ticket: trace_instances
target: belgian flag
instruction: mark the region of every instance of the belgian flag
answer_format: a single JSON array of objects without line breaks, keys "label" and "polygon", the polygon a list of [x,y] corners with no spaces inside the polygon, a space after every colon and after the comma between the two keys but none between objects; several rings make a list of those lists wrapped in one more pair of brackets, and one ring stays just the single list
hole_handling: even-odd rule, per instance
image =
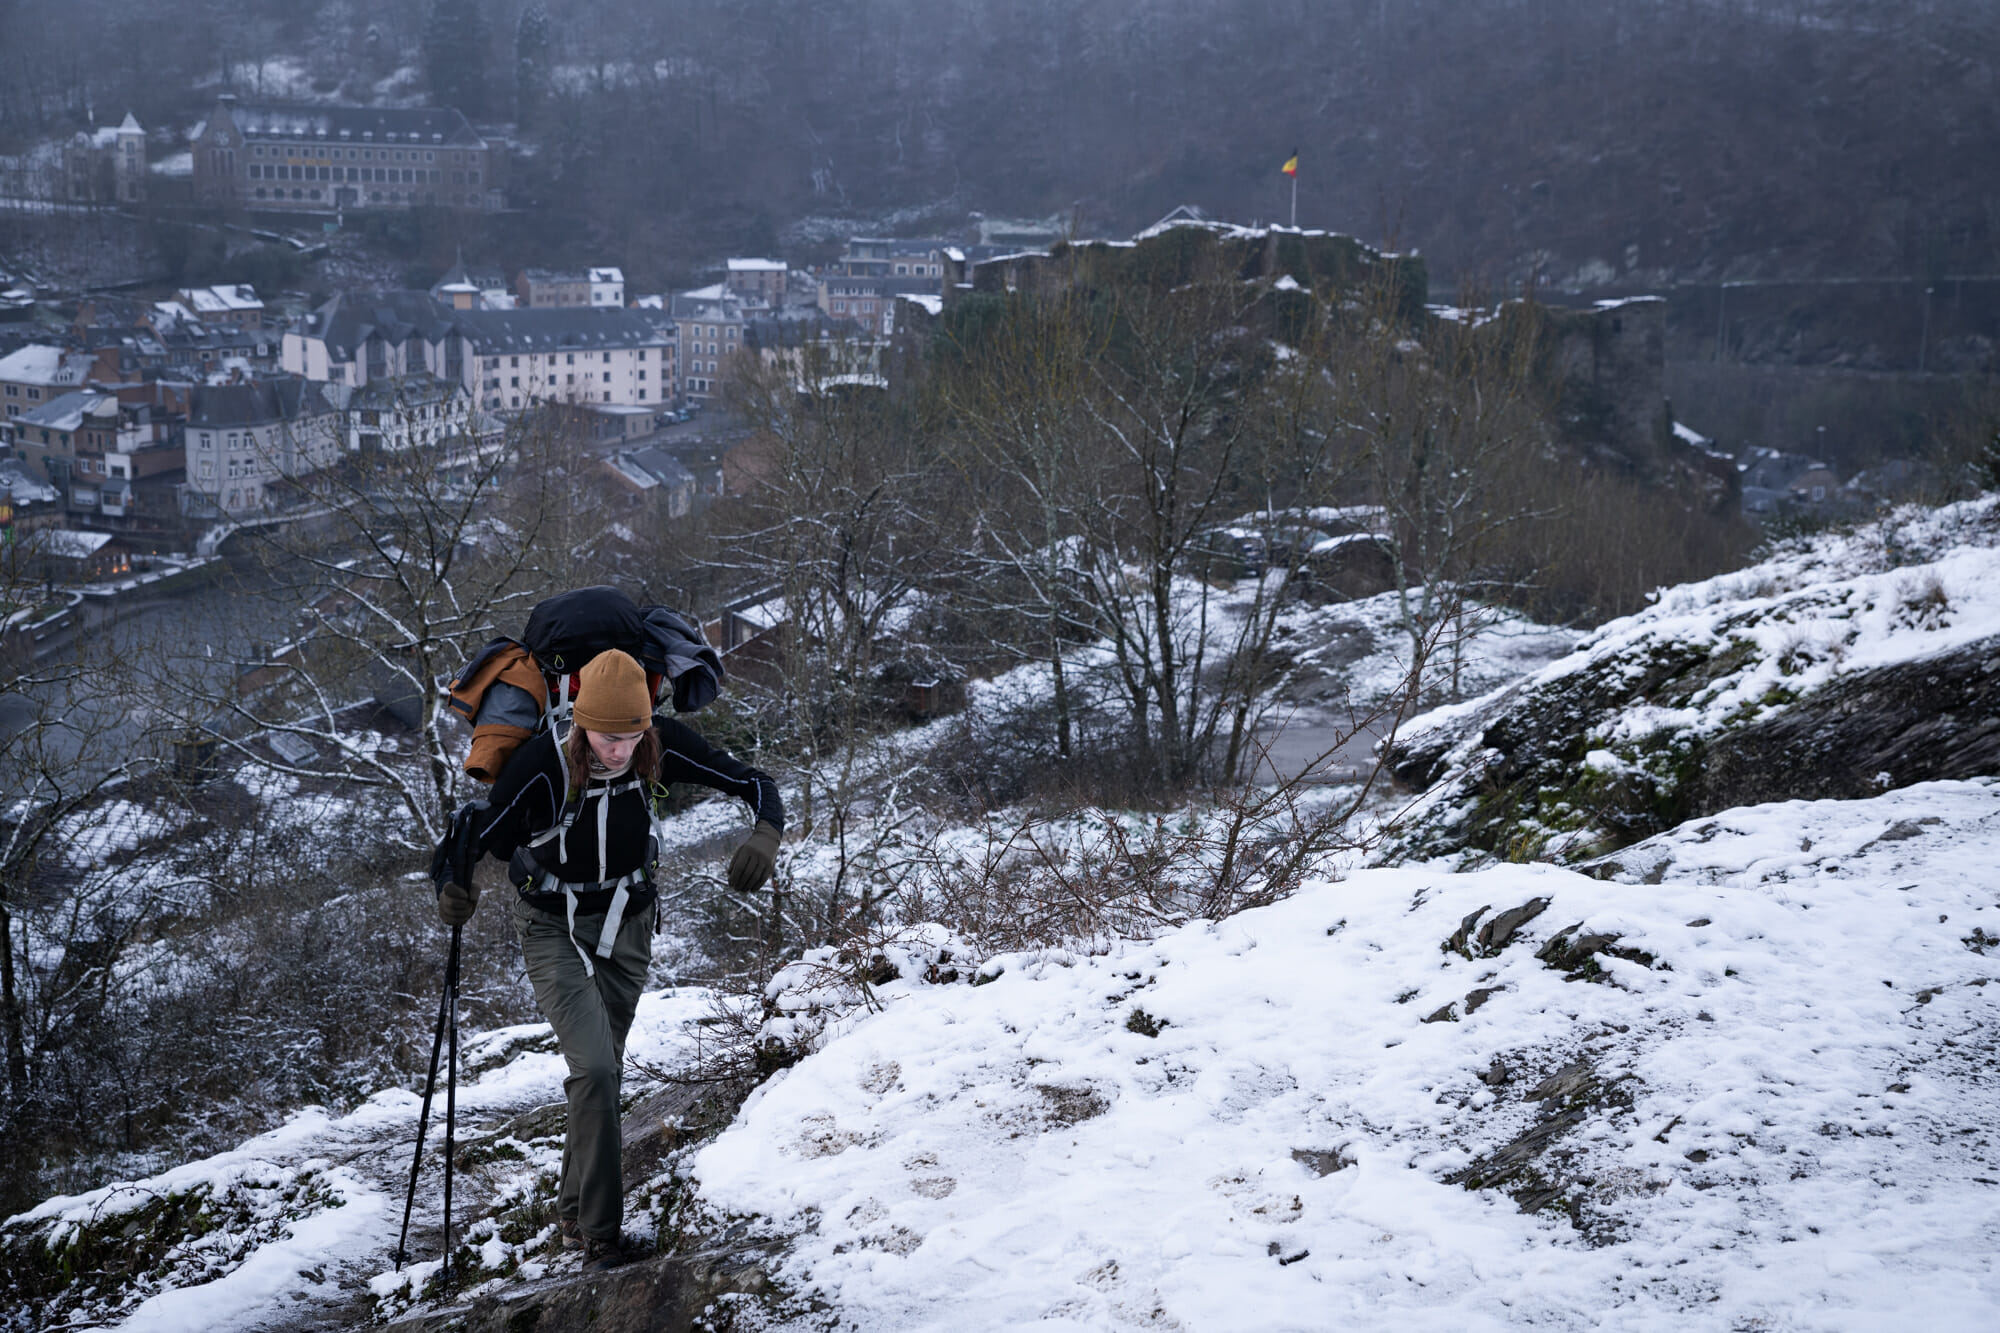
[{"label": "belgian flag", "polygon": [[1291,156],[1287,159],[1281,168],[1282,173],[1296,179],[1298,168],[1298,152],[1296,148]]}]

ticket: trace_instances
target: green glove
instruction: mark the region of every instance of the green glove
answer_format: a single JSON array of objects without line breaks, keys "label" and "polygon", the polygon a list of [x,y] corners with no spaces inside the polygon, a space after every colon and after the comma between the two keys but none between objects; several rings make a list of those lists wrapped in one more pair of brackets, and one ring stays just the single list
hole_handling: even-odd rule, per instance
[{"label": "green glove", "polygon": [[447,882],[440,889],[437,900],[440,918],[445,925],[453,927],[461,926],[469,921],[475,912],[479,896],[477,885],[464,885],[454,882]]},{"label": "green glove", "polygon": [[768,880],[773,870],[781,833],[777,827],[769,822],[759,821],[748,838],[733,855],[727,870],[727,882],[731,891],[738,893],[753,893]]}]

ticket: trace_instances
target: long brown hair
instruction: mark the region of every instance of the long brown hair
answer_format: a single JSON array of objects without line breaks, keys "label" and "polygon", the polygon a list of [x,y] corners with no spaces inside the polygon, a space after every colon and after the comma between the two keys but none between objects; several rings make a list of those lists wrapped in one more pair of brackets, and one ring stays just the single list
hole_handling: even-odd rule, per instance
[{"label": "long brown hair", "polygon": [[[564,751],[572,790],[579,790],[588,782],[591,753],[584,727],[572,725],[564,742]],[[662,753],[662,746],[655,728],[649,725],[644,731],[634,753],[628,775],[652,782],[657,781]]]}]

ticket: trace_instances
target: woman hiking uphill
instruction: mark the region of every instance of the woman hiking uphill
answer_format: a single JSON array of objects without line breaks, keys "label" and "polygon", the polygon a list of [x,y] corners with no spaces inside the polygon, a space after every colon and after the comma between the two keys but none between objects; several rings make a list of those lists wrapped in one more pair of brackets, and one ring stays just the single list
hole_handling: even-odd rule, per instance
[{"label": "woman hiking uphill", "polygon": [[568,1116],[557,1209],[564,1244],[585,1250],[585,1268],[611,1267],[621,1260],[623,1195],[619,1099],[624,1044],[648,970],[658,899],[649,874],[654,859],[652,805],[671,782],[698,783],[744,799],[755,812],[755,829],[730,862],[727,882],[738,893],[754,891],[770,876],[785,817],[776,784],[768,775],[713,747],[676,719],[654,714],[645,671],[632,656],[614,649],[600,654],[581,669],[570,729],[545,731],[521,745],[506,763],[487,801],[463,808],[438,855],[439,913],[448,926],[469,921],[478,901],[470,870],[483,853],[509,859],[509,878],[518,890],[511,912],[538,1006],[553,1028],[569,1071],[565,1083]]}]

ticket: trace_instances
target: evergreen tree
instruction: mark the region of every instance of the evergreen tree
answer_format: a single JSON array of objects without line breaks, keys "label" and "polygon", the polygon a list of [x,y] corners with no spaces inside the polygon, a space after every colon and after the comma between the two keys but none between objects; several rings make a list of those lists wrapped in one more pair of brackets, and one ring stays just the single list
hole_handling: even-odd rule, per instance
[{"label": "evergreen tree", "polygon": [[482,115],[486,112],[485,23],[479,0],[433,0],[423,37],[424,61],[434,100],[441,105],[456,107],[470,117]]},{"label": "evergreen tree", "polygon": [[551,91],[552,62],[550,21],[547,12],[537,0],[532,0],[523,10],[517,24],[515,46],[516,118],[523,128],[539,123],[541,110]]}]

